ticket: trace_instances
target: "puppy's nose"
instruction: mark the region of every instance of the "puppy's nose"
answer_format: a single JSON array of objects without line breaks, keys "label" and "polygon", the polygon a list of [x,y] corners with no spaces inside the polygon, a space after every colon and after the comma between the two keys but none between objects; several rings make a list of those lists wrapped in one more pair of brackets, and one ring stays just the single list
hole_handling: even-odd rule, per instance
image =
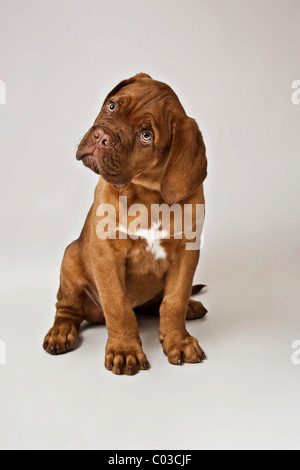
[{"label": "puppy's nose", "polygon": [[94,136],[93,136],[95,144],[96,144],[98,148],[108,147],[112,145],[113,144],[113,140],[112,136],[108,131],[101,128],[99,128],[94,131]]}]

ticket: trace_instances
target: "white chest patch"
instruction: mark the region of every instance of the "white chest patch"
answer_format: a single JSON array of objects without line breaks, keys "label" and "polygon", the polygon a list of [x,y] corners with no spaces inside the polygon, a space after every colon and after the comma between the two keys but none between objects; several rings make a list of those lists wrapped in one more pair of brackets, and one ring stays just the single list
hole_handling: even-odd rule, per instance
[{"label": "white chest patch", "polygon": [[146,240],[147,244],[147,250],[151,252],[157,260],[166,258],[166,253],[164,249],[161,245],[161,240],[167,238],[167,232],[163,230],[160,230],[160,224],[153,224],[151,229],[147,229],[141,228],[137,229],[134,233],[128,233],[124,226],[119,226],[119,232],[125,233],[133,239],[141,238]]}]

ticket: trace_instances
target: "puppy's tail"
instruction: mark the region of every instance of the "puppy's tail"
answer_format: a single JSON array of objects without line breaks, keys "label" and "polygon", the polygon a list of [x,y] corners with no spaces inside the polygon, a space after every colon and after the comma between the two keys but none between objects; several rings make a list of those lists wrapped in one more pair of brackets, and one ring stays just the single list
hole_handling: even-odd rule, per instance
[{"label": "puppy's tail", "polygon": [[192,290],[192,294],[191,295],[193,296],[197,294],[202,291],[205,287],[208,287],[205,285],[200,284],[198,285],[193,286]]}]

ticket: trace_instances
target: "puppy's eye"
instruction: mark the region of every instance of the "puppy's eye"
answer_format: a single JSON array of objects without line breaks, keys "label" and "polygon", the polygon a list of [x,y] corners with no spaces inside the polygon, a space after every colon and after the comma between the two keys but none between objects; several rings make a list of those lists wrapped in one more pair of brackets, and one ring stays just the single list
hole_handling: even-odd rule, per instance
[{"label": "puppy's eye", "polygon": [[108,108],[110,111],[114,111],[116,108],[116,107],[115,103],[111,102],[108,104]]},{"label": "puppy's eye", "polygon": [[152,142],[152,135],[149,131],[145,131],[140,134],[140,138],[143,142],[148,143]]}]

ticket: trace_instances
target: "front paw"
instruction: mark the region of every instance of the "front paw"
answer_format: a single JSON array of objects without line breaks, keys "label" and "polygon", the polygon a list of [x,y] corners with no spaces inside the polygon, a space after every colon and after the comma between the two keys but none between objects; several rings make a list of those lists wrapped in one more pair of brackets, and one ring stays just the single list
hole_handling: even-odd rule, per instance
[{"label": "front paw", "polygon": [[132,375],[136,374],[140,370],[147,370],[150,366],[146,356],[139,342],[121,342],[117,340],[111,340],[109,339],[106,346],[105,357],[105,367],[109,370],[118,375],[124,374],[127,375]]},{"label": "front paw", "polygon": [[43,346],[44,350],[53,355],[57,355],[65,353],[73,349],[74,348],[77,336],[77,328],[73,322],[66,319],[66,320],[57,321],[47,334],[44,340]]},{"label": "front paw", "polygon": [[180,365],[185,362],[188,363],[200,363],[206,359],[206,355],[199,345],[197,339],[189,335],[184,338],[177,338],[172,335],[167,335],[162,341],[163,348],[164,352],[167,356],[170,363],[176,365]]}]

